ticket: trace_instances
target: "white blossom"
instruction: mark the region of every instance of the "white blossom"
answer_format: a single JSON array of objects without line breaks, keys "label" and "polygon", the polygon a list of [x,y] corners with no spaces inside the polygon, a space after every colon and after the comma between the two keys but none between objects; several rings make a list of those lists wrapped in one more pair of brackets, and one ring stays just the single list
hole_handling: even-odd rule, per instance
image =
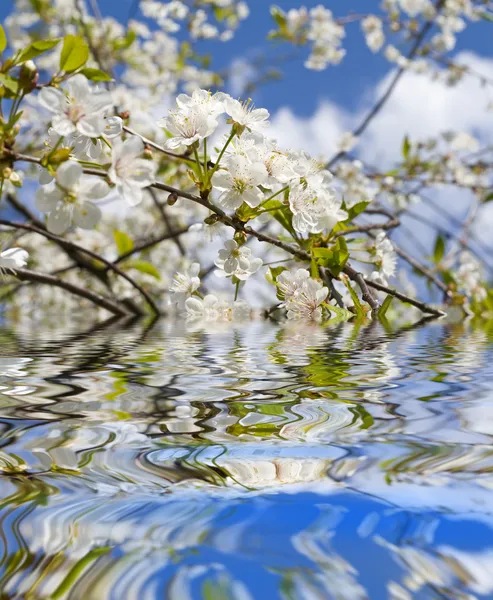
[{"label": "white blossom", "polygon": [[27,263],[29,256],[28,252],[26,250],[16,247],[1,251],[0,252],[0,274],[4,274],[8,271],[15,273],[15,270],[24,267]]},{"label": "white blossom", "polygon": [[203,299],[195,297],[191,297],[186,300],[185,304],[187,319],[192,320],[207,320],[214,321],[218,319],[222,308],[219,300],[216,296],[209,294]]},{"label": "white blossom", "polygon": [[201,105],[193,105],[188,109],[171,112],[166,119],[162,119],[158,121],[158,125],[165,128],[171,133],[171,137],[166,140],[165,147],[171,150],[177,150],[184,146],[189,146],[206,138],[214,132],[218,125],[216,118],[212,115],[208,109]]},{"label": "white blossom", "polygon": [[260,268],[263,263],[262,258],[251,258],[251,249],[246,246],[240,246],[233,240],[227,240],[224,244],[224,248],[219,250],[218,257],[215,262],[216,266],[220,269],[219,273],[224,276],[229,277],[233,276],[240,280],[246,280]]},{"label": "white blossom", "polygon": [[230,116],[232,121],[240,126],[240,127],[248,129],[250,131],[257,131],[261,130],[269,125],[268,119],[270,115],[266,109],[262,108],[257,109],[251,102],[242,103],[237,100],[227,96],[224,99],[224,108],[226,113]]},{"label": "white blossom", "polygon": [[292,185],[289,195],[289,205],[293,214],[293,227],[299,233],[319,233],[325,229],[329,231],[340,221],[347,219],[348,215],[341,207],[341,203],[334,194],[322,188],[318,191],[301,183]]},{"label": "white blossom", "polygon": [[65,136],[76,133],[92,138],[100,137],[105,131],[104,112],[111,107],[111,95],[107,92],[94,92],[89,85],[88,81],[83,75],[79,74],[74,76],[67,82],[65,91],[51,87],[44,87],[40,90],[38,99],[41,106],[53,113],[52,126],[58,135]]},{"label": "white blossom", "polygon": [[267,171],[263,163],[259,162],[252,163],[244,156],[239,155],[230,157],[225,164],[225,168],[215,172],[212,178],[212,184],[214,188],[218,189],[221,193],[218,199],[218,203],[224,210],[236,210],[245,202],[252,208],[257,207],[262,201],[264,197],[263,193],[257,186],[267,183],[268,177]]},{"label": "white blossom", "polygon": [[342,152],[350,152],[356,146],[358,142],[358,137],[354,136],[352,132],[345,132],[341,137],[338,142],[338,150]]},{"label": "white blossom", "polygon": [[199,277],[200,267],[200,263],[192,263],[186,273],[177,273],[171,286],[170,285],[170,290],[174,295],[175,300],[179,303],[181,303],[187,298],[192,296],[200,286],[201,282]]},{"label": "white blossom", "polygon": [[49,213],[47,223],[48,230],[55,234],[60,235],[67,231],[73,222],[76,226],[86,229],[93,229],[101,217],[101,211],[92,201],[106,196],[109,191],[109,185],[101,179],[95,179],[83,176],[83,170],[80,164],[74,161],[65,161],[57,170],[55,180],[50,183],[39,188],[36,195],[36,206],[40,211]]},{"label": "white blossom", "polygon": [[288,319],[304,319],[318,321],[322,321],[322,309],[321,305],[326,299],[328,295],[328,288],[323,286],[322,283],[311,278],[304,278],[303,282],[299,286],[291,296],[282,304],[287,310]]},{"label": "white blossom", "polygon": [[156,169],[156,166],[152,160],[147,160],[140,157],[145,147],[143,142],[138,136],[133,136],[123,142],[119,138],[114,141],[112,149],[112,164],[108,174],[111,180],[116,186],[117,191],[126,201],[130,206],[134,206],[140,203],[143,197],[143,189],[150,186],[154,182]]}]

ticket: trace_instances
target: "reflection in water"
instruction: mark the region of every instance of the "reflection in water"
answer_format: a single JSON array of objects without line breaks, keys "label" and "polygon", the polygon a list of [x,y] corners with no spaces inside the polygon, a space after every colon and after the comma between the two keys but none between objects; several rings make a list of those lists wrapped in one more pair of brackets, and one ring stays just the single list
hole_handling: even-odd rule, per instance
[{"label": "reflection in water", "polygon": [[489,334],[479,328],[436,323],[393,330],[379,325],[341,324],[326,328],[292,323],[221,324],[205,330],[182,323],[161,322],[155,325],[110,323],[90,331],[63,332],[0,330],[0,597],[35,599],[263,599],[468,599],[493,597],[493,351]]}]

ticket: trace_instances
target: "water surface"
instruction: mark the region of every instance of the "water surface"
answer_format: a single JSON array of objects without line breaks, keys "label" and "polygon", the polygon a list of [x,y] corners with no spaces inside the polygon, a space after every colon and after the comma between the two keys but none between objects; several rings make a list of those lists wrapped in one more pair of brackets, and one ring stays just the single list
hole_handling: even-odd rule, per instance
[{"label": "water surface", "polygon": [[0,599],[139,599],[204,600],[289,599],[318,600],[493,598],[493,335],[481,326],[431,323],[419,327],[345,324],[327,327],[262,322],[200,326],[162,321],[154,325],[113,323],[90,329],[50,330],[2,326],[0,337]]}]

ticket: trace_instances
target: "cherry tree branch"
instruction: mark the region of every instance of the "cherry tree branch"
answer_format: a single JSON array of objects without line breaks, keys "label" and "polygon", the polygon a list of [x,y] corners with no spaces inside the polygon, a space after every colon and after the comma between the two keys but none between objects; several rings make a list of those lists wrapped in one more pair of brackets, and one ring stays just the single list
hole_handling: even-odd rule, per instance
[{"label": "cherry tree branch", "polygon": [[0,225],[8,226],[17,229],[21,229],[42,235],[44,237],[58,243],[62,241],[64,246],[70,249],[86,254],[93,259],[106,265],[106,267],[127,281],[143,296],[150,307],[155,314],[159,315],[160,311],[154,301],[146,291],[126,273],[113,263],[101,256],[75,243],[64,240],[58,236],[48,231],[26,223],[21,223],[0,219]]},{"label": "cherry tree branch", "polygon": [[[151,187],[171,193],[200,205],[217,215],[222,223],[238,231],[254,237],[258,240],[275,246],[300,259],[307,262],[311,261],[310,254],[298,247],[255,230],[238,219],[228,215],[220,208],[215,206],[207,199],[160,182],[154,182]],[[387,287],[366,279],[347,263],[342,271],[360,286],[365,300],[374,308],[378,308],[378,303],[369,292],[368,287],[383,291],[419,308],[423,312],[437,316],[444,316],[443,312],[428,305]],[[107,178],[107,172],[96,169],[84,169],[84,173]],[[12,153],[13,160],[24,160],[24,155]],[[29,162],[40,163],[40,159],[29,158]]]},{"label": "cherry tree branch", "polygon": [[129,312],[116,303],[109,299],[94,292],[48,274],[40,273],[25,269],[15,269],[15,273],[17,278],[22,281],[27,281],[45,284],[63,289],[74,295],[88,300],[94,304],[109,311],[113,314],[120,317],[128,316]]}]

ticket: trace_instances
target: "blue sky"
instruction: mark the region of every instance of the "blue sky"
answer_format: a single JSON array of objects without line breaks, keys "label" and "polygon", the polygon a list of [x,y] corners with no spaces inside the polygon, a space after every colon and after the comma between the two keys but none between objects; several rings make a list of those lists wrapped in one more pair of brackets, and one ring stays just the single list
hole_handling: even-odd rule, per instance
[{"label": "blue sky", "polygon": [[[268,108],[272,117],[271,135],[279,140],[281,147],[304,149],[322,160],[331,158],[342,133],[357,126],[372,104],[380,97],[385,77],[391,73],[392,67],[382,56],[372,54],[365,46],[359,23],[346,26],[347,36],[344,43],[347,53],[340,67],[328,67],[324,72],[309,71],[302,65],[308,53],[306,48],[300,49],[300,56],[284,66],[284,79],[264,86],[252,94],[255,105]],[[356,151],[363,160],[382,169],[391,167],[400,157],[403,137],[408,134],[414,140],[436,135],[447,130],[466,131],[478,136],[482,142],[493,144],[493,112],[487,110],[488,103],[493,103],[493,86],[482,87],[476,78],[466,77],[460,85],[450,89],[426,76],[407,73],[382,111],[362,137]],[[267,33],[274,27],[269,11],[271,1],[249,0],[251,16],[242,24],[231,42],[201,42],[198,49],[213,54],[213,68],[218,71],[226,69],[237,60],[250,61],[264,52],[268,62],[276,55],[294,53],[290,44],[277,45],[266,40]],[[493,80],[493,59],[491,49],[493,24],[485,22],[473,24],[459,35],[457,46],[452,55],[459,62],[468,64]],[[460,220],[466,214],[471,198],[467,192],[443,188],[433,193],[437,203],[442,203],[453,216]],[[338,16],[354,12],[378,12],[379,0],[351,0],[352,2],[328,1],[322,3]],[[126,22],[134,0],[98,0],[102,13]],[[476,228],[477,235],[489,246],[493,224],[493,202],[485,206]],[[447,218],[426,206],[420,205],[419,211],[446,228],[451,226]],[[435,232],[420,225],[420,238],[431,246],[435,238]],[[10,12],[13,4],[10,0],[0,0],[0,21]],[[302,0],[280,0],[276,3],[285,10],[302,5]],[[316,0],[308,0],[303,3],[309,8],[321,3]],[[416,250],[411,243],[405,243],[405,249],[414,254]]]},{"label": "blue sky", "polygon": [[[379,55],[373,55],[365,46],[358,23],[347,25],[345,45],[347,54],[341,66],[331,67],[320,73],[307,70],[302,66],[307,54],[306,47],[299,50],[299,58],[291,60],[283,66],[284,76],[282,81],[264,85],[255,95],[255,104],[265,106],[273,112],[283,106],[290,106],[297,115],[307,116],[313,113],[322,100],[330,100],[350,110],[357,109],[365,92],[370,88],[390,70],[388,62]],[[251,16],[242,23],[234,39],[229,43],[210,42],[199,44],[203,49],[213,54],[215,67],[219,70],[229,67],[233,58],[251,59],[263,53],[268,57],[293,53],[293,46],[266,41],[266,35],[274,25],[268,9],[272,2],[263,0],[249,0]],[[475,24],[460,36],[457,51],[467,48],[483,56],[491,56],[491,24]],[[350,2],[326,1],[321,4],[334,11],[334,15],[341,16],[351,11],[358,12],[378,11],[379,0],[354,0]],[[126,22],[135,0],[98,0],[102,13]],[[316,0],[278,0],[277,5],[286,10],[303,4],[309,8],[322,2]],[[0,5],[0,18],[2,21],[12,8],[13,0],[1,0]]]}]

